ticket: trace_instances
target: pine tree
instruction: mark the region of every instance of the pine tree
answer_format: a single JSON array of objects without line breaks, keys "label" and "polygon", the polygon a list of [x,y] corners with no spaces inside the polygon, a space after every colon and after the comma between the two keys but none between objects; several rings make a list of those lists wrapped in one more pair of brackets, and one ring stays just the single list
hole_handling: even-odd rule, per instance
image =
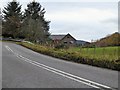
[{"label": "pine tree", "polygon": [[47,37],[48,39],[49,34],[48,30],[49,32],[49,24],[50,22],[45,20],[44,16],[45,12],[45,9],[41,7],[43,6],[40,5],[40,3],[33,1],[35,2],[32,2],[27,5],[27,9],[25,9],[24,20],[24,30],[26,30],[25,33],[26,31],[25,35],[28,39],[29,40],[36,42],[38,41],[42,42],[46,41]]},{"label": "pine tree", "polygon": [[0,9],[0,37],[2,34],[2,19],[1,8]]},{"label": "pine tree", "polygon": [[18,2],[12,1],[14,2],[9,2],[6,8],[5,6],[3,11],[4,15],[3,13],[4,17],[3,15],[4,19],[4,21],[3,24],[4,22],[3,28],[4,26],[3,35],[4,36],[9,37],[18,38],[20,34],[18,33],[20,33],[21,21],[22,19],[21,6]]}]

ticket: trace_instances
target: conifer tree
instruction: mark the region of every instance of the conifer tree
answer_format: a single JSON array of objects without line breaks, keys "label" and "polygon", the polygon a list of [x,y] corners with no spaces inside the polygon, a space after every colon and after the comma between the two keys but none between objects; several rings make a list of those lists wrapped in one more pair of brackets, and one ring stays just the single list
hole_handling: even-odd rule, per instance
[{"label": "conifer tree", "polygon": [[1,8],[0,9],[0,37],[2,34],[2,19]]},{"label": "conifer tree", "polygon": [[4,17],[3,21],[4,25],[3,23],[4,30],[3,31],[3,36],[8,37],[18,38],[20,34],[18,33],[20,33],[21,21],[22,19],[21,6],[19,3],[14,0],[14,1],[8,3],[7,7],[4,7],[3,14],[3,19]]},{"label": "conifer tree", "polygon": [[49,33],[49,24],[50,22],[45,20],[44,16],[45,12],[45,9],[41,7],[43,6],[40,5],[40,3],[34,1],[32,2],[27,5],[27,9],[25,9],[24,20],[24,24],[23,24],[24,26],[23,27],[25,31],[25,36],[26,36],[28,40],[32,41],[37,42],[37,41],[42,42],[46,41],[47,37],[48,39]]}]

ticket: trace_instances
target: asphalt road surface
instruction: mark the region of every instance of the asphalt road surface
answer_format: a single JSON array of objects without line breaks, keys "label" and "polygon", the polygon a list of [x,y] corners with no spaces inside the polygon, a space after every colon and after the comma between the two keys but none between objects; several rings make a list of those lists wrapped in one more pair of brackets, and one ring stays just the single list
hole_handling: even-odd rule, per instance
[{"label": "asphalt road surface", "polygon": [[100,68],[87,65],[79,64],[58,59],[48,56],[40,54],[16,44],[10,43],[4,43],[6,42],[2,43],[2,88],[93,88],[113,90],[118,88],[118,72],[116,71]]}]

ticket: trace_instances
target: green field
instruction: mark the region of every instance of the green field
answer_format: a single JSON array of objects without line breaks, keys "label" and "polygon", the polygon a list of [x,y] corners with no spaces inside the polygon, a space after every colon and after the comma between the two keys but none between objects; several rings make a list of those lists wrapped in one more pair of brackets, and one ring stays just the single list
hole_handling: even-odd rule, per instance
[{"label": "green field", "polygon": [[118,52],[119,48],[120,50],[120,46],[116,47],[118,46],[113,46],[115,47],[102,47],[92,48],[88,48],[74,47],[68,49],[69,52],[74,52],[78,53],[84,57],[94,58],[92,59],[96,58],[94,59],[100,59],[105,60],[103,59],[112,60],[118,60],[119,57]]}]

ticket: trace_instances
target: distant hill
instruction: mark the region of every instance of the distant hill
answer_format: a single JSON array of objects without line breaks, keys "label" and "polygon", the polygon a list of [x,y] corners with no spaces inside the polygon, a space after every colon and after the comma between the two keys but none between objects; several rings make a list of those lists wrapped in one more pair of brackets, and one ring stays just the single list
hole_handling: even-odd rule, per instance
[{"label": "distant hill", "polygon": [[112,34],[100,39],[101,40],[97,40],[96,42],[93,43],[97,46],[120,46],[120,33],[116,32]]},{"label": "distant hill", "polygon": [[76,40],[76,44],[79,46],[80,46],[83,45],[81,46],[86,45],[91,43],[86,41],[80,40]]}]

